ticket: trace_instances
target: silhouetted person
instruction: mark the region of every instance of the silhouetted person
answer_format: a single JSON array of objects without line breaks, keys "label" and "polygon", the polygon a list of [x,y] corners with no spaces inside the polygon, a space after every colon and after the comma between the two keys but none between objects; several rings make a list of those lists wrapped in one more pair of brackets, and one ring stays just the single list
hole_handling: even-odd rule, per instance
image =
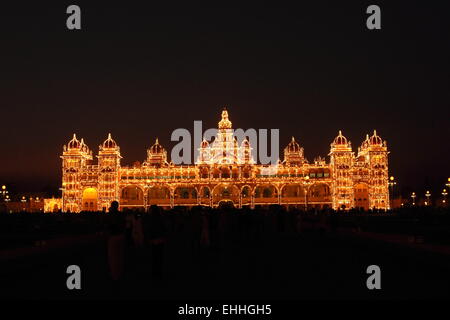
[{"label": "silhouetted person", "polygon": [[150,223],[148,227],[148,233],[151,247],[152,255],[152,275],[161,278],[163,274],[163,267],[164,249],[166,241],[166,228],[159,208],[153,205],[151,208],[151,212]]},{"label": "silhouetted person", "polygon": [[202,212],[202,218],[201,241],[200,241],[202,246],[205,247],[209,247],[210,243],[210,239],[209,220],[206,212]]},{"label": "silhouetted person", "polygon": [[112,201],[108,212],[113,215],[107,218],[109,236],[107,241],[107,246],[108,264],[111,278],[115,281],[119,280],[123,274],[124,266],[124,250],[125,244],[124,225],[123,220],[121,216],[119,216],[119,203],[116,201]]},{"label": "silhouetted person", "polygon": [[116,201],[112,201],[109,209],[109,213],[118,213],[119,211],[119,203]]},{"label": "silhouetted person", "polygon": [[116,281],[120,279],[123,273],[124,265],[124,255],[125,239],[123,227],[119,219],[112,219],[109,230],[108,247],[108,261],[111,278]]},{"label": "silhouetted person", "polygon": [[138,214],[134,217],[132,225],[132,236],[134,244],[138,248],[143,246],[144,242],[144,236],[143,231],[142,218],[140,214]]}]

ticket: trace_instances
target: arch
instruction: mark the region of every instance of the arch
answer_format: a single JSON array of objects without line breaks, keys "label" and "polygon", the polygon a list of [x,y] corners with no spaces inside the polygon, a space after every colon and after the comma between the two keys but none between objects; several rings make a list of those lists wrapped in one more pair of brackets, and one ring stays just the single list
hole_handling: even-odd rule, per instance
[{"label": "arch", "polygon": [[252,171],[251,167],[247,166],[246,166],[244,167],[243,167],[241,171],[242,171],[242,178],[247,179],[251,178],[251,169]]},{"label": "arch", "polygon": [[208,167],[204,167],[200,169],[200,175],[201,179],[209,179],[209,173],[210,175]]},{"label": "arch", "polygon": [[311,204],[318,204],[322,205],[326,203],[328,204],[332,202],[331,190],[330,186],[326,183],[313,183],[308,189],[308,203]]},{"label": "arch", "polygon": [[122,189],[120,193],[120,203],[121,207],[127,207],[144,206],[144,193],[142,189],[140,187],[136,186],[127,186],[123,188]]},{"label": "arch", "polygon": [[219,179],[220,177],[220,170],[218,168],[214,168],[212,171],[212,177],[215,179]]},{"label": "arch", "polygon": [[239,203],[239,201],[240,191],[238,187],[234,185],[224,184],[219,184],[214,187],[212,191],[213,203],[213,204],[217,204],[222,200],[226,200],[231,201],[234,203]]},{"label": "arch", "polygon": [[147,189],[147,204],[148,206],[153,205],[163,205],[170,206],[171,202],[171,191],[169,187],[164,185],[154,185],[156,186],[152,186]]},{"label": "arch", "polygon": [[274,185],[270,184],[262,184],[255,186],[255,187],[253,191],[254,199],[254,203],[257,204],[278,204],[278,196],[279,192],[278,188]]},{"label": "arch", "polygon": [[97,211],[98,193],[97,189],[90,187],[85,189],[84,188],[82,195],[82,211]]},{"label": "arch", "polygon": [[231,177],[231,171],[229,167],[227,166],[222,166],[220,169],[221,174],[221,178],[227,179]]},{"label": "arch", "polygon": [[247,205],[251,204],[252,188],[248,185],[244,185],[241,189],[241,201],[242,205]]},{"label": "arch", "polygon": [[358,183],[354,185],[354,206],[357,208],[361,208],[364,210],[369,210],[370,206],[369,191],[369,187],[367,183]]},{"label": "arch", "polygon": [[190,185],[186,185],[184,186],[179,186],[175,188],[174,193],[174,204],[177,205],[196,205],[198,201],[198,192],[196,188]]},{"label": "arch", "polygon": [[284,204],[305,204],[306,198],[306,188],[304,185],[300,184],[288,184],[283,186],[281,189],[281,203]]},{"label": "arch", "polygon": [[211,189],[207,186],[201,186],[199,190],[199,194],[200,204],[203,205],[210,205],[211,193]]}]

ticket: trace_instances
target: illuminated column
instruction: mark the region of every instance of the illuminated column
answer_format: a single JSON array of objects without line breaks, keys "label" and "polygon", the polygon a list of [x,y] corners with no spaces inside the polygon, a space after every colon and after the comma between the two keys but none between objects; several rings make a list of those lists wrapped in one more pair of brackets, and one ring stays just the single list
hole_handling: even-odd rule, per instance
[{"label": "illuminated column", "polygon": [[120,172],[120,159],[122,158],[120,154],[120,148],[112,138],[110,133],[107,138],[99,147],[98,162],[98,185],[97,189],[98,193],[98,209],[106,208],[106,211],[110,206],[112,201],[116,201],[120,202],[119,190]]},{"label": "illuminated column", "polygon": [[374,129],[373,135],[368,139],[367,154],[369,169],[369,183],[370,187],[369,190],[370,208],[383,209],[385,210],[390,209],[390,201],[389,186],[391,181],[392,188],[394,185],[394,179],[390,180],[388,176],[388,154],[387,143],[380,138]]},{"label": "illuminated column", "polygon": [[351,142],[347,140],[345,136],[343,136],[340,130],[338,135],[331,144],[330,157],[330,163],[332,171],[332,188],[333,192],[332,196],[333,204],[333,209],[337,210],[343,208],[347,210],[354,206],[354,193],[352,175],[352,171],[354,160],[354,154],[351,147]]},{"label": "illuminated column", "polygon": [[79,141],[74,133],[72,140],[69,141],[68,144],[63,146],[63,153],[61,157],[62,161],[62,199],[63,206],[62,211],[78,212],[82,210],[82,192],[81,177],[86,168],[88,161],[92,161],[92,153],[82,139]]}]

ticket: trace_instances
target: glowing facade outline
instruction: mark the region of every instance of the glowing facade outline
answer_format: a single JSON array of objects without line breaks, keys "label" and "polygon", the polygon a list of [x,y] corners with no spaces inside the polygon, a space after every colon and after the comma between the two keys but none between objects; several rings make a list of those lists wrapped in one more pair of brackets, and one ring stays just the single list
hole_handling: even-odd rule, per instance
[{"label": "glowing facade outline", "polygon": [[374,132],[372,136],[367,135],[355,156],[350,143],[341,131],[331,144],[329,164],[320,157],[309,163],[304,156],[304,150],[293,138],[284,150],[284,160],[272,166],[256,164],[252,156],[250,142],[246,139],[239,145],[237,140],[233,135],[232,124],[228,116],[228,111],[224,110],[218,126],[218,132],[213,142],[203,140],[199,149],[199,155],[195,165],[175,165],[168,162],[167,153],[157,140],[147,151],[147,158],[143,163],[132,166],[121,166],[121,158],[120,148],[110,135],[99,147],[97,164],[93,164],[93,154],[83,140],[79,141],[75,135],[63,148],[62,161],[62,173],[63,211],[77,212],[81,211],[106,210],[112,201],[118,201],[121,208],[146,208],[151,205],[157,205],[165,207],[202,205],[216,207],[223,201],[231,202],[238,207],[277,204],[304,208],[321,207],[330,207],[334,209],[365,208],[389,209],[388,166],[388,153],[387,144]]}]

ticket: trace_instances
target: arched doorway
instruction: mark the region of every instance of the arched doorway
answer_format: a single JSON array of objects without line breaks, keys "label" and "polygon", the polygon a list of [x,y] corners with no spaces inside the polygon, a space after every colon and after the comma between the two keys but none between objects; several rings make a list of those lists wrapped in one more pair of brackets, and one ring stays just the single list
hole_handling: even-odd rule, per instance
[{"label": "arched doorway", "polygon": [[290,184],[282,187],[281,192],[281,204],[302,205],[304,205],[306,200],[306,190],[303,185],[299,184]]},{"label": "arched doorway", "polygon": [[202,205],[210,206],[211,194],[210,187],[204,186],[200,188],[199,197],[201,206]]},{"label": "arched doorway", "polygon": [[124,188],[123,188],[121,192],[121,196],[120,203],[121,207],[143,207],[144,205],[144,196],[143,192],[139,187],[135,186],[128,186]]},{"label": "arched doorway", "polygon": [[234,185],[222,184],[217,186],[213,189],[212,193],[213,199],[213,204],[218,205],[220,201],[224,200],[228,201],[232,201],[234,203],[238,203],[239,201],[240,190]]},{"label": "arched doorway", "polygon": [[330,206],[332,204],[332,200],[330,188],[328,184],[324,183],[316,183],[312,185],[311,185],[308,190],[308,195],[307,199],[309,207],[322,208],[326,206]]},{"label": "arched doorway", "polygon": [[159,205],[170,206],[170,190],[168,187],[164,186],[153,186],[155,187],[150,187],[148,190],[148,197],[147,204],[150,205]]},{"label": "arched doorway", "polygon": [[248,186],[244,186],[241,190],[241,202],[242,200],[241,204],[244,205],[250,205],[251,203],[251,194],[252,192],[250,186],[246,185]]},{"label": "arched doorway", "polygon": [[97,211],[98,191],[94,188],[87,188],[83,191],[82,202],[82,211]]},{"label": "arched doorway", "polygon": [[190,186],[180,186],[175,189],[174,194],[174,205],[196,205],[198,200],[197,197],[197,191],[194,187]]},{"label": "arched doorway", "polygon": [[278,204],[278,191],[276,187],[272,185],[259,185],[255,187],[254,194],[254,203],[257,204]]}]

